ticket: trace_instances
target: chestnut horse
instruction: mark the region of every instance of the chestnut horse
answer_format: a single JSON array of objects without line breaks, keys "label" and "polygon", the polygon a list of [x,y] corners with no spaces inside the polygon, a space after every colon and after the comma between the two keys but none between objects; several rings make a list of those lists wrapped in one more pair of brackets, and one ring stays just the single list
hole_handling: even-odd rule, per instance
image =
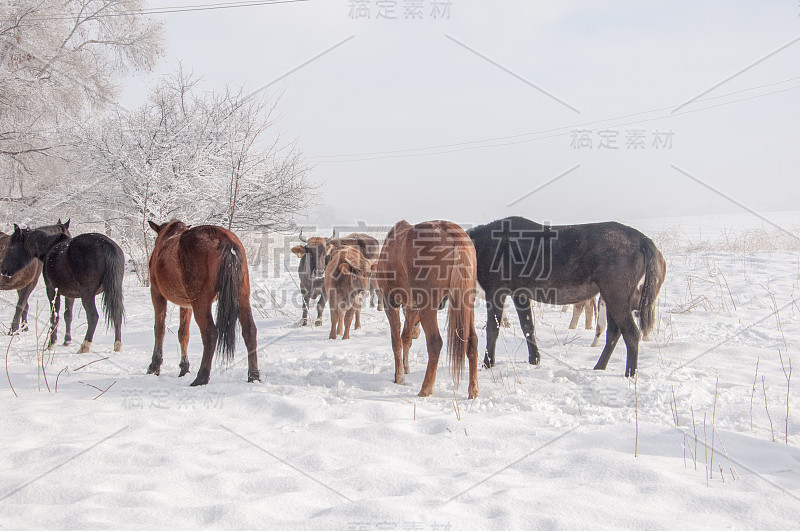
[{"label": "chestnut horse", "polygon": [[[18,300],[14,316],[9,331],[9,335],[13,334],[19,330],[23,331],[27,330],[28,299],[31,293],[35,288],[42,270],[42,262],[37,259],[32,259],[27,266],[11,277],[0,276],[0,290],[17,290]],[[63,232],[68,233],[69,220],[63,224],[59,218],[56,225],[39,227],[35,229],[50,234],[59,234]],[[70,339],[71,311],[74,299],[66,299],[65,318],[67,329],[64,343],[68,346]],[[0,232],[0,262],[4,258],[11,239],[11,235]]]},{"label": "chestnut horse", "polygon": [[[236,345],[236,320],[240,322],[244,341],[248,351],[248,382],[260,381],[257,359],[257,334],[249,299],[250,295],[249,275],[244,247],[235,234],[221,227],[206,225],[191,228],[175,219],[160,225],[149,221],[149,225],[158,234],[149,263],[151,297],[155,314],[155,342],[152,361],[146,373],[159,375],[163,357],[163,347],[167,301],[180,305],[180,321],[178,337],[181,346],[180,377],[190,371],[187,351],[192,313],[201,332],[203,347],[203,356],[199,371],[191,386],[204,385],[209,382],[212,359],[217,347],[228,361],[233,359]],[[216,325],[211,310],[212,303],[218,299]]]},{"label": "chestnut horse", "polygon": [[[423,222],[413,226],[404,220],[397,223],[388,233],[376,265],[376,277],[379,291],[383,299],[385,312],[390,324],[392,345],[395,361],[395,383],[402,385],[409,370],[408,359],[414,327],[420,322],[425,333],[428,353],[427,369],[419,396],[430,396],[433,392],[438,362],[443,343],[438,327],[437,310],[445,296],[449,297],[447,325],[448,352],[454,379],[457,386],[463,367],[465,354],[469,361],[469,398],[478,397],[477,368],[477,350],[478,340],[474,325],[474,300],[477,274],[475,250],[467,233],[456,224],[446,221]],[[402,306],[405,316],[405,323],[401,335],[400,310]]]}]

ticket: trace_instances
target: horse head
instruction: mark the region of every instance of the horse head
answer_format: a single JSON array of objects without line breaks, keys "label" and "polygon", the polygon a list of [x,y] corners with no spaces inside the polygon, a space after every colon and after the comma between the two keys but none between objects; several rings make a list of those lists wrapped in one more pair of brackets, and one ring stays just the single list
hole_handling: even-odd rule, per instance
[{"label": "horse head", "polygon": [[5,256],[0,264],[0,275],[7,277],[11,277],[26,267],[35,256],[32,251],[32,243],[29,237],[30,230],[21,228],[16,224],[14,224],[14,230],[8,243]]}]

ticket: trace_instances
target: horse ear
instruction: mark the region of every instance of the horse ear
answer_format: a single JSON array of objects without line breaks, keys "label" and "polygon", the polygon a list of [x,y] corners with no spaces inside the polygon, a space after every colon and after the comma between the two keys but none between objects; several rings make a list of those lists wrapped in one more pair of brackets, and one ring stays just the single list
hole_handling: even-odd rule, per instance
[{"label": "horse ear", "polygon": [[62,223],[61,218],[59,217],[56,224],[59,225],[63,224]]},{"label": "horse ear", "polygon": [[148,221],[148,223],[152,230],[153,230],[157,233],[159,233],[162,227],[159,225],[158,225],[152,221]]},{"label": "horse ear", "polygon": [[344,274],[350,274],[351,272],[351,268],[350,263],[346,261],[347,262],[343,263],[339,266],[339,270]]},{"label": "horse ear", "polygon": [[70,224],[71,218],[64,223],[63,222],[64,229],[68,229]]},{"label": "horse ear", "polygon": [[291,250],[291,252],[298,256],[300,259],[306,253],[306,249],[305,246],[301,245],[296,245],[298,246],[294,246]]},{"label": "horse ear", "polygon": [[21,229],[20,228],[18,224],[14,224],[14,233],[17,234],[19,233]]}]

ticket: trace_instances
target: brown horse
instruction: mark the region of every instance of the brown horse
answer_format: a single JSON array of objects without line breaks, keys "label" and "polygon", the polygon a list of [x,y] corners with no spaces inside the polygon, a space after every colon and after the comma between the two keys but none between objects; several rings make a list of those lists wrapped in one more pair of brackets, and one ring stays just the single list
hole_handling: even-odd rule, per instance
[{"label": "brown horse", "polygon": [[[147,372],[158,375],[162,364],[167,300],[180,306],[180,323],[178,337],[181,348],[180,376],[184,376],[189,370],[187,351],[190,322],[193,313],[202,336],[203,356],[200,369],[191,386],[208,384],[214,351],[218,347],[228,360],[233,359],[236,343],[236,320],[240,322],[244,341],[248,351],[248,382],[260,381],[257,359],[257,334],[249,300],[250,294],[249,275],[244,247],[234,233],[221,227],[206,225],[191,228],[175,219],[160,225],[150,222],[150,227],[158,234],[149,264],[151,295],[155,313],[155,343],[152,360]],[[211,311],[212,303],[218,298],[216,326]]]},{"label": "brown horse", "polygon": [[[409,370],[408,359],[414,327],[419,322],[425,332],[428,356],[426,373],[419,396],[430,396],[433,392],[439,356],[443,345],[437,322],[437,310],[445,295],[449,297],[447,325],[448,353],[457,386],[466,356],[469,361],[469,398],[478,397],[477,368],[477,350],[478,340],[474,325],[474,303],[477,273],[475,250],[467,233],[456,224],[445,221],[424,222],[413,226],[404,220],[397,223],[387,235],[376,266],[376,277],[391,331],[392,347],[395,359],[395,383],[402,385]],[[401,334],[399,313],[402,306],[405,316],[405,323]]]},{"label": "brown horse", "polygon": [[[18,298],[14,316],[8,334],[13,334],[19,330],[27,331],[28,298],[38,283],[39,276],[42,272],[42,261],[33,258],[22,270],[10,277],[0,276],[0,290],[17,290]],[[59,219],[56,225],[39,227],[35,229],[50,234],[59,234],[64,232],[68,235],[69,219],[65,224]],[[0,232],[0,262],[5,256],[11,239],[11,235]],[[66,304],[69,314],[65,309],[65,320],[67,324],[67,333],[65,344],[68,345],[70,340],[70,332],[72,299],[67,299]]]}]

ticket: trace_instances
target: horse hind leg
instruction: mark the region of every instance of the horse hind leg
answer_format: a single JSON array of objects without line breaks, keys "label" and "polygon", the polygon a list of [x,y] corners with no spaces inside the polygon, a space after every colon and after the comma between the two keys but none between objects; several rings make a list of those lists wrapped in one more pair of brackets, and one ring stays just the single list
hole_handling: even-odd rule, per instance
[{"label": "horse hind leg", "polygon": [[203,345],[203,354],[200,368],[195,379],[189,386],[206,385],[209,381],[212,362],[218,336],[211,311],[211,301],[205,301],[195,300],[192,305],[196,323],[200,329]]},{"label": "horse hind leg", "polygon": [[593,370],[605,370],[611,355],[621,335],[620,329],[613,317],[608,311],[607,314],[606,344]]},{"label": "horse hind leg", "polygon": [[87,318],[87,331],[83,342],[77,354],[88,353],[90,350],[93,338],[99,318],[99,314],[96,307],[94,289],[89,293],[83,294],[81,298],[82,302]]},{"label": "horse hind leg", "polygon": [[440,355],[443,345],[443,340],[439,331],[437,317],[437,311],[428,309],[420,312],[420,323],[425,333],[428,356],[428,361],[426,369],[426,373],[418,396],[423,397],[431,396],[433,392],[438,364]]},{"label": "horse hind leg", "polygon": [[478,355],[477,349],[478,343],[478,338],[477,333],[474,327],[474,321],[470,325],[470,337],[467,346],[467,357],[469,365],[469,379],[468,398],[473,399],[478,397],[479,391],[477,377]]},{"label": "horse hind leg", "polygon": [[158,376],[160,373],[160,368],[163,361],[163,344],[165,332],[165,324],[167,304],[167,300],[158,290],[151,281],[151,296],[154,312],[154,348],[151,363],[148,368],[147,374],[154,374]]},{"label": "horse hind leg", "polygon": [[506,295],[499,292],[487,292],[486,296],[487,312],[487,322],[486,333],[487,337],[486,350],[484,360],[484,367],[489,368],[495,366],[495,357],[496,343],[498,338],[500,323],[503,317],[503,311]]},{"label": "horse hind leg", "polygon": [[395,374],[394,383],[402,386],[405,382],[405,374],[403,364],[403,360],[400,318],[400,312],[399,308],[393,308],[389,305],[385,303],[385,313],[389,322],[391,338],[391,342],[395,363]]},{"label": "horse hind leg", "polygon": [[520,292],[513,297],[513,301],[520,321],[520,325],[525,338],[529,354],[529,364],[536,365],[540,364],[540,353],[536,344],[533,319],[529,296]]},{"label": "horse hind leg", "polygon": [[623,338],[626,345],[627,356],[625,377],[634,377],[636,373],[638,364],[638,346],[641,338],[641,334],[630,312],[628,312],[620,327]]},{"label": "horse hind leg", "polygon": [[248,382],[261,381],[257,357],[257,332],[249,300],[249,295],[242,294],[240,298],[239,322],[240,322],[243,339],[248,353]]},{"label": "horse hind leg", "polygon": [[405,320],[401,337],[403,353],[403,367],[406,374],[410,373],[409,360],[409,354],[413,339],[418,338],[420,329],[419,315],[415,312],[406,311],[405,314]]},{"label": "horse hind leg", "polygon": [[[178,334],[178,337],[181,350],[181,359],[179,365],[180,370],[179,377],[186,375],[189,371],[190,365],[188,358],[188,345],[190,337],[190,330],[192,313],[192,309],[181,307],[180,310],[180,322]],[[163,331],[162,333],[162,343],[163,341]]]},{"label": "horse hind leg", "polygon": [[71,328],[73,320],[73,311],[74,303],[75,299],[64,297],[64,312],[65,334],[64,339],[63,346],[69,346],[71,342]]}]

